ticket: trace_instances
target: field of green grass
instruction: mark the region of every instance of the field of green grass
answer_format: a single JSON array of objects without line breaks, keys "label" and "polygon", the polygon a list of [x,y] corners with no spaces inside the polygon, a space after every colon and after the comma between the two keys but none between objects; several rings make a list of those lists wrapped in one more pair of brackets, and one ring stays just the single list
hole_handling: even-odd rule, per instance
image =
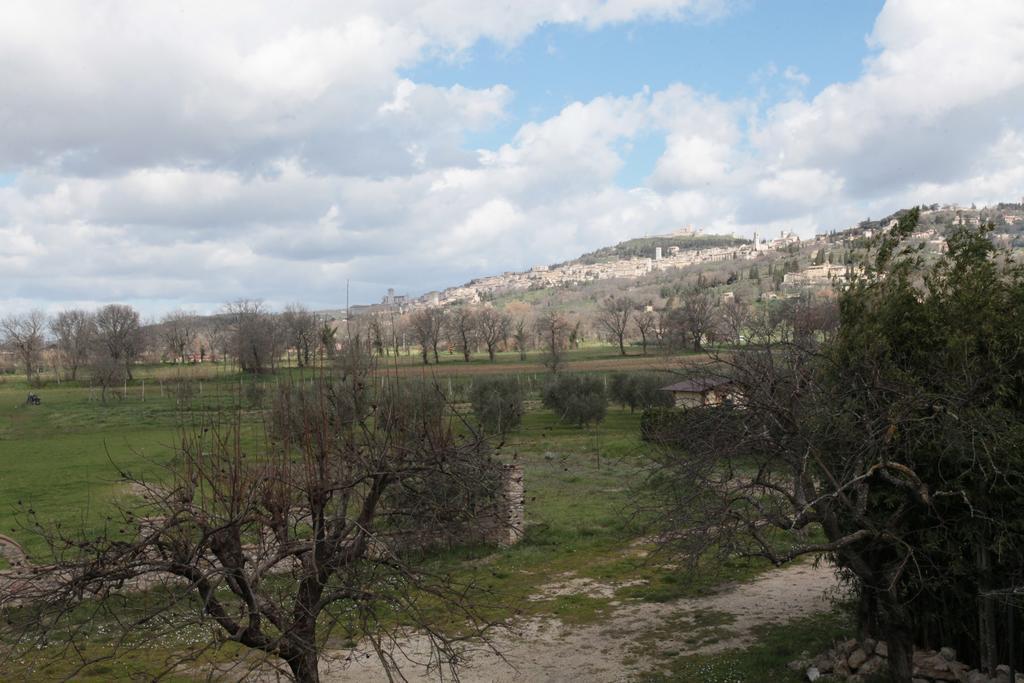
[{"label": "field of green grass", "polygon": [[[705,594],[724,583],[751,577],[767,567],[757,562],[724,562],[689,571],[645,560],[636,550],[646,544],[632,521],[631,496],[635,494],[645,445],[638,437],[640,414],[612,407],[601,425],[582,429],[563,424],[533,401],[521,427],[510,435],[501,450],[502,459],[523,465],[526,488],[527,531],[523,542],[507,549],[472,547],[443,553],[432,559],[437,568],[483,584],[495,596],[486,616],[500,620],[516,615],[556,617],[567,625],[598,622],[620,600],[660,602]],[[125,396],[100,402],[98,393],[85,386],[52,383],[34,391],[44,399],[41,406],[25,405],[28,387],[16,378],[5,377],[0,387],[0,530],[21,542],[32,556],[45,557],[45,548],[32,530],[33,519],[95,529],[103,526],[114,502],[129,494],[121,482],[120,471],[157,478],[170,458],[177,431],[192,411],[210,411],[246,403],[246,383],[273,384],[274,377],[244,378],[226,369],[159,366],[139,369]],[[130,654],[89,669],[80,680],[107,680],[152,675],[181,647],[210,638],[208,629],[152,639]],[[627,584],[610,597],[568,595],[532,600],[546,583],[566,574],[614,585]],[[43,680],[68,674],[68,662],[50,662],[43,671],[31,660],[16,678]],[[572,361],[616,359],[615,349],[583,348]],[[676,680],[705,680],[689,677],[694,667],[717,666],[714,660],[678,663]],[[233,646],[224,646],[207,656],[227,659],[238,654]],[[102,651],[104,625],[96,624],[95,647]],[[512,371],[519,356],[499,360]],[[461,362],[447,357],[438,371]],[[253,411],[252,430],[260,429]],[[186,393],[177,388],[188,381]]]}]

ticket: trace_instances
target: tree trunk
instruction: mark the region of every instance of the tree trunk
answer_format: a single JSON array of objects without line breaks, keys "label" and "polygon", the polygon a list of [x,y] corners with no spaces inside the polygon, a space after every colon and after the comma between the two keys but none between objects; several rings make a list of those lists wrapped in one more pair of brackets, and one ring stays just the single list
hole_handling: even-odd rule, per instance
[{"label": "tree trunk", "polygon": [[859,640],[864,640],[868,638],[873,638],[879,635],[880,629],[878,621],[878,614],[877,597],[873,592],[866,588],[862,588],[858,599],[857,612],[857,632]]},{"label": "tree trunk", "polygon": [[[978,600],[978,626],[980,665],[982,671],[994,673],[998,662],[998,649],[996,639],[996,623],[995,612],[992,598],[987,596],[980,596]],[[976,552],[976,566],[979,579],[979,587],[984,590],[990,588],[991,558],[987,547],[981,545]]]},{"label": "tree trunk", "polygon": [[294,678],[297,683],[319,683],[318,658],[315,650],[311,650],[301,652],[285,660],[292,672]]},{"label": "tree trunk", "polygon": [[907,609],[899,601],[898,597],[887,591],[880,591],[875,594],[874,603],[878,608],[877,617],[880,633],[888,648],[888,665],[890,680],[894,683],[912,683],[914,645],[911,619]]},{"label": "tree trunk", "polygon": [[626,356],[626,351],[624,345],[624,338],[620,335],[618,340],[619,342],[620,352],[622,356]]},{"label": "tree trunk", "polygon": [[896,683],[911,683],[913,674],[913,643],[909,627],[903,623],[896,623],[890,619],[886,619],[887,623],[883,628],[883,635],[888,647],[888,664],[890,680]]}]

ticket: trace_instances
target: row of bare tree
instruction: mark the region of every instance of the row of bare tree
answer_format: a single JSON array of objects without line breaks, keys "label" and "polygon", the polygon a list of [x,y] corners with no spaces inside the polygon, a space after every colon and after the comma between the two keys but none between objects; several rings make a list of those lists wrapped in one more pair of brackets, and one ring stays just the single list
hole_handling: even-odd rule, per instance
[{"label": "row of bare tree", "polygon": [[50,317],[40,310],[4,316],[0,321],[0,344],[15,357],[30,383],[37,383],[44,366],[49,365],[65,379],[77,380],[84,371],[92,382],[105,388],[133,378],[133,365],[143,359],[179,362],[200,362],[222,358],[233,358],[243,370],[250,372],[273,370],[284,357],[291,361],[292,353],[299,367],[311,365],[319,355],[333,351],[335,328],[330,321],[297,304],[288,306],[280,313],[271,312],[261,301],[240,300],[227,304],[217,315],[204,317],[188,311],[178,310],[165,315],[157,322],[143,323],[139,312],[130,305],[110,304],[96,310],[66,309]]}]

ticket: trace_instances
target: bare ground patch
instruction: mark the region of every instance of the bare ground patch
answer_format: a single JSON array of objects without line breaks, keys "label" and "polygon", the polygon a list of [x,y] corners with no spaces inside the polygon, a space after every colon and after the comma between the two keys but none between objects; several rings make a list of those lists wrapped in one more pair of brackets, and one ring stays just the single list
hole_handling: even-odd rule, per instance
[{"label": "bare ground patch", "polygon": [[[829,609],[828,592],[837,586],[832,568],[801,564],[767,572],[751,582],[731,586],[713,595],[658,604],[632,601],[614,606],[600,623],[568,626],[555,618],[533,618],[516,623],[509,632],[499,634],[493,643],[501,656],[482,648],[466,653],[466,664],[460,671],[460,679],[471,682],[520,683],[539,681],[579,681],[608,682],[626,680],[655,666],[669,656],[712,653],[749,646],[756,640],[752,630],[760,626],[785,622]],[[377,660],[364,652],[334,652],[330,662],[324,665],[323,680],[338,683],[388,680]],[[404,641],[396,659],[403,664],[403,675],[410,681],[437,681],[437,675],[425,671],[428,649],[426,639],[412,636]],[[607,596],[612,586],[564,575],[542,589],[538,595],[567,595],[566,591]]]}]

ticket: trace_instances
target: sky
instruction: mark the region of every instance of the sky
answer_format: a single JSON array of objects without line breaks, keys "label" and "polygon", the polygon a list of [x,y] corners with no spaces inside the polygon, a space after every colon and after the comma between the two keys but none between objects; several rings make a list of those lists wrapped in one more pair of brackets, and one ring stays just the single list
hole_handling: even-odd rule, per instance
[{"label": "sky", "polygon": [[1024,192],[1024,4],[1017,0],[642,0],[309,0],[298,2],[168,0],[164,2],[6,0],[0,14],[0,313],[129,302],[154,319],[178,307],[207,314],[238,298],[262,299],[275,308],[296,301],[315,309],[344,307],[347,282],[353,303],[373,303],[390,287],[412,296],[486,275],[565,260],[598,247],[689,226],[745,236],[791,230],[805,237],[921,203],[1019,201]]}]

